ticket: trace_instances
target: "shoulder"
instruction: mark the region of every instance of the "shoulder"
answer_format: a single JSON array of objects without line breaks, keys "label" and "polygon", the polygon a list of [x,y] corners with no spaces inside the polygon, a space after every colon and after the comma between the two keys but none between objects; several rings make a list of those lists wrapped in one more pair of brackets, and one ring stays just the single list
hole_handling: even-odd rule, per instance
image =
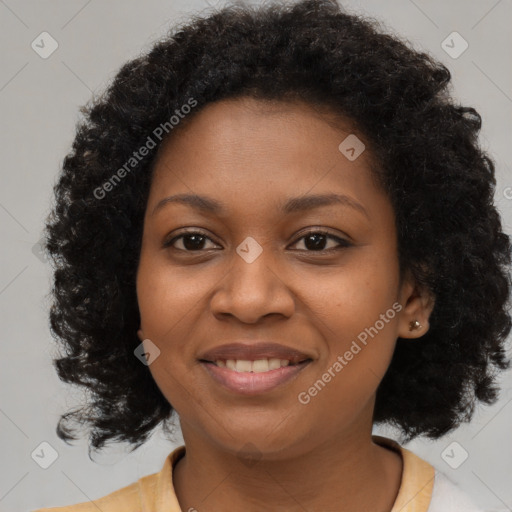
[{"label": "shoulder", "polygon": [[392,512],[404,512],[408,511],[421,512],[486,512],[475,504],[471,497],[467,494],[443,473],[413,452],[405,448],[392,439],[373,435],[374,441],[378,444],[393,449],[401,454],[403,463],[402,481]]},{"label": "shoulder", "polygon": [[49,508],[41,508],[30,512],[134,512],[164,510],[171,512],[180,512],[180,507],[172,483],[172,477],[173,465],[185,454],[185,446],[181,445],[175,448],[166,458],[162,469],[158,472],[143,477],[131,484],[101,498],[68,506]]},{"label": "shoulder", "polygon": [[93,501],[89,501],[67,506],[37,509],[31,512],[98,512],[99,509],[103,512],[139,512],[146,509],[152,505],[151,501],[154,494],[158,473],[146,476],[131,484]]},{"label": "shoulder", "polygon": [[478,507],[468,495],[445,475],[436,469],[432,497],[428,512],[486,512]]}]

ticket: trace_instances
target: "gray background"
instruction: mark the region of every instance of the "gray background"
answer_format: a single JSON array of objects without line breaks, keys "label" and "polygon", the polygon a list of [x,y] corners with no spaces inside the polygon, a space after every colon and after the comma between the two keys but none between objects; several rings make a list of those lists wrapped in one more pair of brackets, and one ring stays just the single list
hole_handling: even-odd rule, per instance
[{"label": "gray background", "polygon": [[[88,0],[0,0],[1,65],[0,70],[1,161],[0,222],[2,241],[0,276],[0,297],[2,344],[0,403],[1,452],[0,511],[19,512],[46,506],[66,505],[98,498],[160,469],[167,454],[181,441],[180,435],[172,445],[157,430],[149,442],[131,455],[122,447],[111,448],[94,463],[88,459],[86,439],[71,448],[55,435],[57,418],[80,398],[80,393],[61,384],[50,363],[56,349],[48,329],[47,310],[51,277],[49,265],[38,257],[37,245],[50,204],[53,184],[64,157],[71,147],[79,106],[85,104],[94,92],[100,92],[124,62],[149,48],[171,25],[186,20],[189,14],[212,10],[206,0],[180,1]],[[511,233],[512,203],[511,150],[512,76],[510,66],[512,6],[510,0],[455,1],[395,0],[390,1],[366,0],[343,2],[349,11],[365,13],[380,19],[387,30],[407,38],[416,49],[426,50],[445,63],[453,73],[453,93],[461,103],[474,106],[483,117],[482,144],[493,156],[497,165],[496,203],[502,214],[506,232]],[[510,371],[503,375],[501,401],[492,407],[480,407],[472,422],[435,443],[419,439],[405,446],[435,465],[475,498],[478,504],[490,510],[512,510],[512,379]],[[44,30],[58,42],[58,48],[47,60],[40,57],[30,45]],[[456,59],[448,55],[440,44],[455,30],[469,43],[469,48]],[[42,469],[30,455],[46,440],[58,453],[58,459],[47,469]],[[453,466],[467,452],[469,457],[455,470],[447,464],[441,454],[453,442],[457,442],[448,451]],[[380,429],[375,432],[393,437],[393,433]]]}]

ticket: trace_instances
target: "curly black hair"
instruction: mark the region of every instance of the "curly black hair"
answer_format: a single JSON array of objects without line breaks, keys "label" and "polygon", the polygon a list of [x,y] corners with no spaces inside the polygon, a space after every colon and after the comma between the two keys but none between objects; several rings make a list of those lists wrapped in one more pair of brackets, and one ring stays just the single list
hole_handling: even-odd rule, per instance
[{"label": "curly black hair", "polygon": [[[504,346],[512,324],[509,312],[511,245],[493,201],[496,183],[494,161],[480,147],[477,139],[482,119],[475,109],[455,103],[448,91],[451,77],[449,69],[426,53],[418,52],[398,36],[385,33],[377,19],[347,13],[335,0],[307,0],[289,4],[276,3],[257,7],[230,5],[205,17],[197,15],[173,29],[144,54],[124,64],[102,94],[80,109],[84,117],[77,123],[75,139],[54,188],[56,202],[46,222],[46,250],[54,268],[50,322],[52,333],[66,352],[52,361],[61,380],[82,387],[89,394],[87,403],[60,416],[56,434],[65,441],[77,439],[70,424],[89,424],[91,446],[100,450],[108,440],[126,441],[138,448],[159,423],[169,433],[174,409],[162,394],[147,368],[134,356],[140,319],[135,285],[142,235],[143,219],[154,164],[164,128],[167,138],[186,124],[207,104],[224,98],[247,97],[273,101],[297,100],[347,119],[364,135],[378,164],[372,174],[391,201],[395,213],[401,274],[409,270],[420,286],[426,287],[436,299],[428,332],[417,342],[398,338],[392,361],[377,391],[373,422],[397,426],[408,442],[420,434],[435,439],[472,418],[476,400],[492,405],[497,399],[496,375],[510,366]],[[143,158],[134,150],[147,148]],[[179,124],[168,120],[179,115]]]}]

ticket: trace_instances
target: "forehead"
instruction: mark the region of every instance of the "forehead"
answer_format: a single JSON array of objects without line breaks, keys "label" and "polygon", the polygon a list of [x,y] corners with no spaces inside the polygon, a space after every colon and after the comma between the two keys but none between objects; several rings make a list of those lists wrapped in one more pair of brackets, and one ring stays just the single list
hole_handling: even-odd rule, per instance
[{"label": "forehead", "polygon": [[349,137],[356,137],[363,145],[363,136],[356,133],[350,122],[301,102],[272,102],[246,98],[221,100],[207,105],[165,141],[159,151],[155,165],[149,206],[154,206],[169,194],[196,194],[214,196],[224,203],[239,202],[247,208],[270,202],[282,206],[283,198],[302,196],[309,191],[316,193],[338,193],[362,198],[369,192],[380,194],[373,182],[370,167],[372,163],[370,152],[366,149],[354,160],[349,159],[340,151],[340,144]]},{"label": "forehead", "polygon": [[[306,142],[317,144],[325,139],[326,134],[334,135],[336,139],[356,132],[353,123],[326,105],[316,105],[298,100],[275,100],[259,99],[243,96],[236,98],[229,98],[210,103],[188,115],[168,136],[161,145],[158,156],[161,158],[172,153],[175,146],[183,147],[188,144],[199,143],[198,137],[202,138],[200,149],[208,150],[207,144],[214,139],[232,145],[237,144],[237,150],[247,149],[251,146],[257,149],[256,144],[266,143],[270,149],[278,144],[289,146],[293,138],[300,139],[301,147]],[[364,136],[357,134],[361,140]]]}]

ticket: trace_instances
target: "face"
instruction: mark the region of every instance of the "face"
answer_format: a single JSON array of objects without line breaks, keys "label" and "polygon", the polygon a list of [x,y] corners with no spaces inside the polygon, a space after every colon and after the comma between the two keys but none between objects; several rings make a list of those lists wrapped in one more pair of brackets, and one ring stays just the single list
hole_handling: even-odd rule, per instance
[{"label": "face", "polygon": [[[151,354],[155,345],[161,353],[148,366],[159,388],[178,413],[185,439],[193,435],[226,451],[236,453],[249,441],[267,458],[308,452],[320,443],[360,431],[370,432],[375,392],[390,363],[397,338],[424,335],[430,308],[407,277],[400,285],[394,212],[388,198],[372,181],[368,148],[354,159],[351,151],[343,154],[338,145],[351,133],[364,140],[348,123],[334,126],[308,105],[297,103],[268,103],[246,98],[225,100],[207,105],[184,129],[176,133],[160,149],[147,204],[137,281],[137,294],[141,317],[140,339]],[[300,354],[295,360],[285,352],[243,352],[244,348],[266,342],[279,344]],[[206,357],[214,348],[233,343],[245,345],[241,352],[220,352]],[[251,360],[280,360],[273,363],[256,363],[257,373],[239,373]],[[201,196],[204,200],[177,201],[165,198],[181,194]],[[409,332],[409,323],[417,319],[423,327],[421,333]],[[235,359],[235,369],[223,366],[222,359]]]}]

